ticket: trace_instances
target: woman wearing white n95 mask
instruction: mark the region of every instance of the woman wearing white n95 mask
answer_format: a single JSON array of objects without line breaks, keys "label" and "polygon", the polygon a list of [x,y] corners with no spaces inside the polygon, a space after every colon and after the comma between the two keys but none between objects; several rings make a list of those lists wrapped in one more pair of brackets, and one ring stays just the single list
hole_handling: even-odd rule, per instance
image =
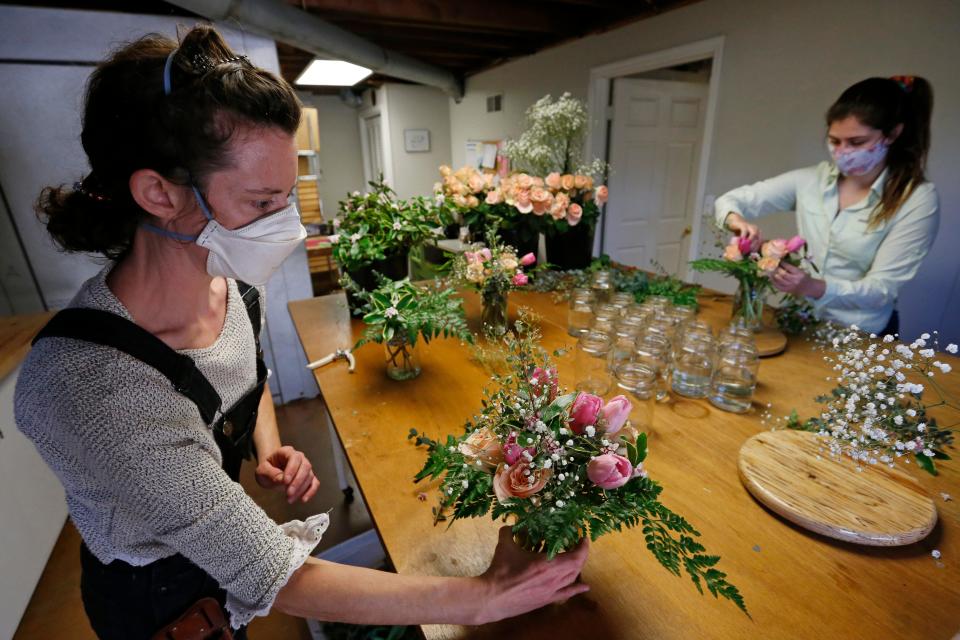
[{"label": "woman wearing white n95 mask", "polygon": [[64,486],[70,514],[83,539],[81,593],[90,622],[100,639],[150,639],[187,612],[211,603],[242,639],[248,622],[273,608],[315,619],[374,624],[452,623],[478,624],[516,615],[587,590],[576,579],[586,558],[587,544],[550,562],[515,546],[506,528],[488,571],[471,579],[401,575],[319,561],[310,555],[328,525],[327,513],[281,524],[273,522],[236,483],[242,459],[254,457],[258,483],[284,492],[289,501],[309,501],[319,488],[308,459],[280,441],[259,346],[263,283],[305,236],[295,207],[288,200],[297,178],[296,134],[301,107],[289,84],[234,54],[212,28],[199,25],[178,44],[161,36],[147,36],[116,51],[93,72],[86,95],[82,140],[92,170],[75,188],[45,188],[37,207],[52,237],[66,250],[100,253],[111,260],[41,332],[19,375],[15,405],[18,428],[31,439]]},{"label": "woman wearing white n95 mask", "polygon": [[901,76],[892,78],[870,78],[849,87],[827,111],[827,147],[833,161],[794,171],[726,193],[715,201],[716,223],[759,244],[759,231],[753,220],[770,212],[795,210],[799,234],[806,239],[814,261],[820,268],[819,278],[784,262],[771,279],[778,290],[809,298],[821,317],[880,334],[895,334],[900,329],[896,303],[899,290],[915,276],[936,235],[940,218],[936,189],[923,175],[930,143],[931,85],[921,77]]}]

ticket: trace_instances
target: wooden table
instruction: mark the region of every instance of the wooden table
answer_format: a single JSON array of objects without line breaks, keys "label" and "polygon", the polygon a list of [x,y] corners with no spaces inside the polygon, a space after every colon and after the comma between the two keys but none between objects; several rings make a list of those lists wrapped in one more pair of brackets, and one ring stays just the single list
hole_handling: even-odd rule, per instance
[{"label": "wooden table", "polygon": [[[659,638],[814,638],[821,640],[864,638],[950,638],[960,630],[960,465],[955,447],[936,479],[914,468],[912,472],[935,499],[941,519],[927,540],[903,548],[858,547],[802,530],[763,508],[741,485],[736,467],[739,448],[748,437],[770,426],[760,423],[763,410],[782,417],[795,408],[803,415],[815,414],[814,396],[831,388],[823,355],[802,339],[793,339],[785,354],[762,361],[754,411],[745,415],[725,414],[704,401],[681,400],[658,405],[650,435],[647,469],[665,488],[662,500],[697,526],[709,552],[723,556],[720,565],[745,596],[752,620],[729,603],[698,595],[688,578],[674,578],[651,557],[638,530],[606,536],[594,544],[582,578],[592,586],[589,594],[515,619],[482,627],[424,626],[426,638]],[[435,436],[462,432],[462,425],[480,406],[481,390],[489,378],[464,344],[442,339],[419,349],[424,373],[415,380],[397,383],[385,377],[383,347],[371,344],[357,351],[357,372],[349,375],[343,363],[316,370],[316,377],[379,534],[396,569],[407,574],[479,574],[492,557],[498,524],[486,519],[457,521],[451,529],[433,526],[430,510],[437,500],[436,485],[412,484],[426,456],[405,438],[411,426]],[[291,303],[290,309],[309,361],[341,347],[352,346],[362,327],[357,320],[350,321],[342,294]],[[562,383],[572,386],[574,340],[566,334],[566,307],[553,304],[549,294],[515,293],[510,296],[511,314],[520,303],[543,315],[544,344],[550,350],[566,345],[571,353],[557,360]],[[704,296],[701,316],[718,328],[727,322],[730,302]],[[475,322],[480,313],[477,297],[467,294],[467,315]],[[960,387],[957,373],[942,378],[955,393]],[[935,548],[943,554],[939,562],[930,556]],[[953,501],[943,501],[940,492],[953,494]]]},{"label": "wooden table", "polygon": [[32,339],[54,314],[53,312],[41,312],[41,313],[0,317],[0,379],[4,378],[18,366],[29,351]]}]

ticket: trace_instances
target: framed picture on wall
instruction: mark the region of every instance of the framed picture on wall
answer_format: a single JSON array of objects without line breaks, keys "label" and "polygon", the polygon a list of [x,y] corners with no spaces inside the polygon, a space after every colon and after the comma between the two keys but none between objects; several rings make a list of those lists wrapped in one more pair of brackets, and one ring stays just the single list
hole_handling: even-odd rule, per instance
[{"label": "framed picture on wall", "polygon": [[406,152],[430,152],[430,137],[428,129],[404,129],[404,147]]}]

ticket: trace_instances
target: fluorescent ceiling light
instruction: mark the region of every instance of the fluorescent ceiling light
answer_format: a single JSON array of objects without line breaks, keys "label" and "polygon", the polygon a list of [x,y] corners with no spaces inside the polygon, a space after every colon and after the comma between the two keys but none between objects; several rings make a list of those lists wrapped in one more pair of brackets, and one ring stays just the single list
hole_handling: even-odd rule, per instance
[{"label": "fluorescent ceiling light", "polygon": [[314,59],[295,81],[295,84],[302,85],[329,86],[352,86],[371,75],[373,70],[345,61]]}]

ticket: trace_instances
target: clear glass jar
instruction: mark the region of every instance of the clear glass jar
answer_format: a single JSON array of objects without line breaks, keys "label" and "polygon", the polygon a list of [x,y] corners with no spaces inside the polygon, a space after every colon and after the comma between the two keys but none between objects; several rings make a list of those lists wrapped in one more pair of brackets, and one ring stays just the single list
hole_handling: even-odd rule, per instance
[{"label": "clear glass jar", "polygon": [[633,294],[626,292],[616,292],[611,294],[610,299],[610,303],[617,307],[620,311],[622,316],[623,310],[635,303],[635,298]]},{"label": "clear glass jar", "polygon": [[712,377],[709,396],[710,403],[722,410],[737,413],[744,413],[750,409],[756,385],[760,359],[756,348],[742,342],[731,342],[723,349]]},{"label": "clear glass jar", "polygon": [[590,327],[590,331],[596,331],[604,333],[612,337],[615,333],[616,327],[616,318],[604,317],[594,317]]},{"label": "clear glass jar", "polygon": [[494,289],[490,289],[482,291],[482,310],[481,323],[483,336],[498,338],[506,333],[508,321],[507,292]]},{"label": "clear glass jar", "polygon": [[668,397],[667,384],[671,359],[671,347],[669,341],[659,335],[653,334],[644,334],[637,339],[633,362],[646,364],[656,370],[659,380],[657,394],[657,400],[664,400]]},{"label": "clear glass jar", "polygon": [[705,335],[713,338],[712,327],[704,321],[700,320],[692,320],[681,326],[681,329],[678,333],[678,340],[682,341],[686,335],[695,334]]},{"label": "clear glass jar", "polygon": [[650,295],[644,299],[644,302],[658,308],[665,309],[672,307],[672,300],[668,297],[660,295]]},{"label": "clear glass jar", "polygon": [[610,372],[613,372],[622,364],[630,362],[633,358],[636,345],[636,340],[641,328],[637,324],[623,323],[617,323],[613,337],[613,344],[610,352],[609,363]]},{"label": "clear glass jar", "polygon": [[574,337],[578,337],[584,332],[589,329],[593,319],[593,311],[592,307],[593,295],[591,291],[587,289],[575,289],[572,293],[569,301],[568,318],[568,334]]},{"label": "clear glass jar", "polygon": [[607,366],[610,351],[612,347],[612,340],[609,334],[598,331],[590,330],[579,337],[575,358],[576,390],[602,396],[610,390],[611,382]]},{"label": "clear glass jar", "polygon": [[739,322],[733,322],[720,333],[718,341],[721,349],[725,347],[728,343],[738,342],[750,345],[755,345],[755,335],[752,329]]},{"label": "clear glass jar", "polygon": [[672,371],[672,377],[671,388],[679,395],[692,398],[701,398],[707,396],[710,388],[716,354],[716,346],[713,338],[702,334],[688,334],[681,345],[680,349],[676,351]]},{"label": "clear glass jar", "polygon": [[608,270],[601,270],[594,273],[591,281],[590,288],[594,295],[595,303],[607,303],[615,289],[613,281],[612,272]]},{"label": "clear glass jar", "polygon": [[656,318],[647,323],[644,329],[644,334],[659,336],[667,342],[671,350],[673,349],[677,335],[677,330],[676,326],[662,318]]},{"label": "clear glass jar", "polygon": [[614,373],[617,387],[632,400],[633,408],[630,417],[632,425],[640,431],[646,431],[652,428],[658,389],[658,372],[647,363],[634,362],[621,364]]},{"label": "clear glass jar", "polygon": [[386,358],[386,373],[389,378],[400,381],[407,380],[417,377],[421,373],[421,369],[415,347],[409,343],[404,335],[398,335],[384,343]]},{"label": "clear glass jar", "polygon": [[616,319],[620,318],[620,308],[613,304],[608,302],[597,302],[594,306],[594,313],[595,317],[602,317]]},{"label": "clear glass jar", "polygon": [[697,312],[695,308],[691,306],[672,306],[665,311],[665,315],[676,320],[679,325],[684,325],[694,320],[697,314]]}]

